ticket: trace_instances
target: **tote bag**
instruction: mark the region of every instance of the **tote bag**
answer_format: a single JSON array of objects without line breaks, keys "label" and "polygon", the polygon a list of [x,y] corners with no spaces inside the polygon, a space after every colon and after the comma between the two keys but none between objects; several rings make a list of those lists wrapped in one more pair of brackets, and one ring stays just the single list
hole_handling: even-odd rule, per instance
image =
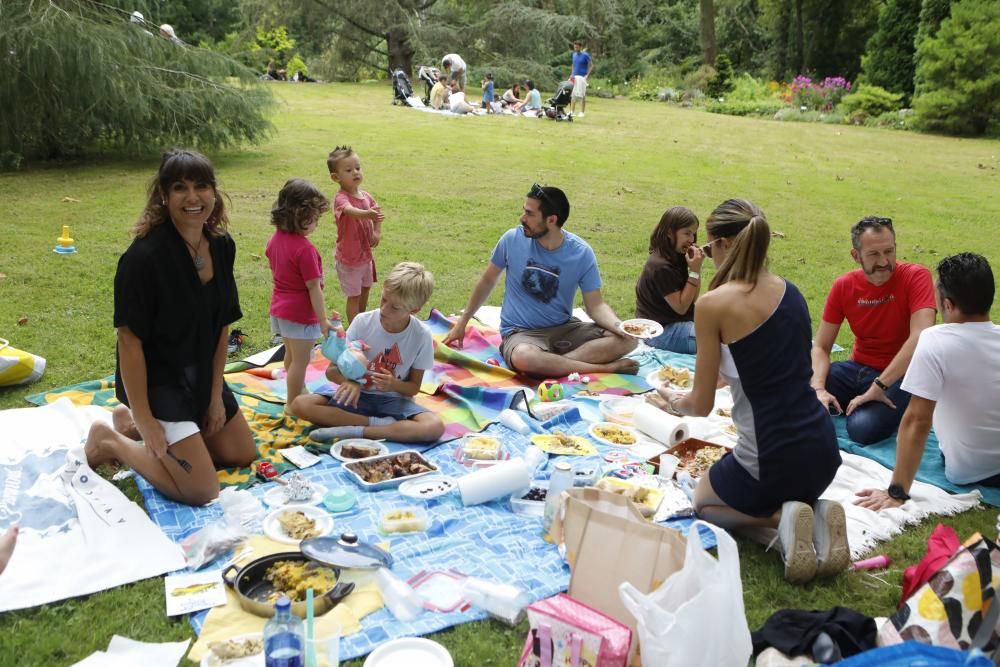
[{"label": "tote bag", "polygon": [[[619,594],[628,611],[636,618],[639,641],[639,652],[643,665],[656,666],[683,665],[687,667],[746,667],[752,652],[751,636],[744,610],[738,551],[735,541],[724,530],[703,521],[695,521],[692,526],[683,567],[668,578],[660,587],[648,594],[643,594],[628,582],[619,585]],[[715,533],[718,545],[718,560],[707,553],[694,532],[700,525]]]}]

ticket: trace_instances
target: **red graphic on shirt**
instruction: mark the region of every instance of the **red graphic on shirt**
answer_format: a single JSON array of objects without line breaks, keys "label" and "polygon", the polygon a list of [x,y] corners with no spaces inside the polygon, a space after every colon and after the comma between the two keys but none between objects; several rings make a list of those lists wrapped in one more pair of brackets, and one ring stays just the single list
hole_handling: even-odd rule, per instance
[{"label": "red graphic on shirt", "polygon": [[399,349],[398,344],[394,343],[391,348],[385,349],[377,355],[368,365],[368,369],[369,373],[380,372],[393,375],[395,377],[395,369],[403,361]]}]

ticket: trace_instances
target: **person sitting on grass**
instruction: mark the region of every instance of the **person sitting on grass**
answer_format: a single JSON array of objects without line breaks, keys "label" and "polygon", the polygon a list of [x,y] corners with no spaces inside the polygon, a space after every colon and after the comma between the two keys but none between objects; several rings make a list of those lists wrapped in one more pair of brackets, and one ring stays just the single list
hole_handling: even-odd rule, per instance
[{"label": "person sitting on grass", "polygon": [[504,91],[502,95],[502,100],[510,111],[517,113],[520,111],[524,104],[525,100],[521,98],[522,87],[520,82],[515,81],[512,86],[512,87]]},{"label": "person sitting on grass", "polygon": [[368,373],[361,381],[347,380],[332,362],[326,372],[327,378],[339,385],[332,397],[310,394],[300,395],[293,404],[294,414],[315,424],[330,427],[312,431],[310,435],[316,441],[360,437],[412,443],[433,443],[445,432],[441,417],[414,403],[413,398],[418,392],[425,372],[433,367],[434,349],[430,331],[415,316],[428,301],[433,290],[433,275],[417,262],[403,262],[396,265],[384,282],[380,309],[360,314],[347,329],[347,341],[362,341],[367,345]]},{"label": "person sitting on grass", "polygon": [[533,81],[528,79],[525,84],[528,90],[528,92],[522,109],[526,112],[537,112],[541,110],[541,99],[539,91],[537,90]]},{"label": "person sitting on grass", "polygon": [[227,231],[228,215],[209,159],[197,152],[174,149],[165,154],[149,189],[146,205],[133,230],[134,240],[119,260],[114,282],[114,324],[117,329],[116,397],[123,404],[113,410],[113,428],[100,421],[92,424],[85,445],[86,462],[93,468],[117,460],[132,468],[165,496],[183,504],[202,505],[216,498],[220,490],[216,467],[246,467],[258,456],[254,439],[232,392],[224,380],[229,325],[242,317],[234,275],[235,245]]},{"label": "person sitting on grass", "polygon": [[978,484],[1000,488],[1000,327],[991,321],[990,312],[995,293],[995,281],[989,262],[982,256],[966,252],[943,259],[937,266],[936,303],[945,323],[922,330],[901,387],[912,395],[897,435],[896,462],[889,489],[866,489],[858,492],[858,505],[877,511],[901,506],[909,497],[908,492],[915,478],[932,424],[939,441],[946,479],[955,484]]},{"label": "person sitting on grass", "polygon": [[451,87],[446,78],[440,77],[432,87],[429,100],[429,106],[436,110],[440,110],[448,106]]},{"label": "person sitting on grass", "polygon": [[636,317],[655,321],[663,326],[663,333],[644,342],[651,347],[684,354],[696,354],[696,343],[694,321],[695,304],[700,292],[700,270],[705,257],[697,243],[698,217],[689,209],[676,205],[665,212],[650,237],[648,258],[636,286]]},{"label": "person sitting on grass", "polygon": [[708,217],[706,254],[718,268],[707,293],[700,298],[695,315],[697,354],[693,388],[690,392],[673,391],[662,386],[648,400],[673,415],[706,416],[713,411],[719,374],[730,384],[734,401],[732,416],[738,435],[737,445],[702,475],[695,490],[694,505],[699,517],[728,530],[748,528],[777,529],[785,563],[785,578],[791,582],[806,582],[818,574],[831,576],[844,570],[850,562],[843,505],[818,499],[836,475],[841,459],[831,417],[811,390],[811,326],[807,304],[794,284],[766,270],[770,231],[765,214],[749,200],[733,199],[720,204]]},{"label": "person sitting on grass", "polygon": [[[462,347],[468,321],[485,302],[502,274],[506,270],[505,292],[501,312],[501,352],[508,367],[529,376],[544,378],[562,377],[575,372],[636,373],[638,361],[622,357],[636,347],[636,341],[620,330],[620,321],[601,295],[601,278],[594,252],[583,239],[562,229],[570,213],[570,204],[564,192],[557,187],[544,187],[534,184],[524,200],[520,226],[509,230],[498,241],[487,268],[474,288],[464,311],[442,342]],[[574,299],[578,289],[582,292],[583,303],[593,322],[583,322],[572,315]]]}]

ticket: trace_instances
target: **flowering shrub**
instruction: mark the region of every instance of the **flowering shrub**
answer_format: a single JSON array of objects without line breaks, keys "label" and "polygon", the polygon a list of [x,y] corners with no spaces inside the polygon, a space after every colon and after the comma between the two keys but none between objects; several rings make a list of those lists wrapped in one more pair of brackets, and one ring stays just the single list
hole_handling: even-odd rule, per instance
[{"label": "flowering shrub", "polygon": [[842,77],[827,77],[820,83],[815,83],[807,76],[799,75],[793,81],[789,89],[790,99],[787,100],[801,109],[829,112],[838,104],[843,97],[851,91],[852,87],[851,83]]}]

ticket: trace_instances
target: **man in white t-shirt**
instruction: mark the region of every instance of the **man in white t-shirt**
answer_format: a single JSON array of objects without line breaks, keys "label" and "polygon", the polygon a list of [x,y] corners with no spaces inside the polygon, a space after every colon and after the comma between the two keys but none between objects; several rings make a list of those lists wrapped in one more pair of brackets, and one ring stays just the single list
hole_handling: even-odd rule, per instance
[{"label": "man in white t-shirt", "polygon": [[464,60],[457,54],[452,53],[444,56],[442,60],[442,67],[456,89],[464,94],[467,80],[467,66]]},{"label": "man in white t-shirt", "polygon": [[944,258],[937,267],[936,300],[944,323],[922,331],[902,385],[912,396],[901,423],[897,439],[897,462],[888,490],[868,489],[858,492],[860,506],[875,510],[901,506],[909,498],[908,491],[916,475],[932,423],[939,441],[947,479],[956,484],[980,484],[1000,487],[1000,327],[992,322],[989,315],[995,292],[995,280],[988,261],[982,256],[967,252]]}]

